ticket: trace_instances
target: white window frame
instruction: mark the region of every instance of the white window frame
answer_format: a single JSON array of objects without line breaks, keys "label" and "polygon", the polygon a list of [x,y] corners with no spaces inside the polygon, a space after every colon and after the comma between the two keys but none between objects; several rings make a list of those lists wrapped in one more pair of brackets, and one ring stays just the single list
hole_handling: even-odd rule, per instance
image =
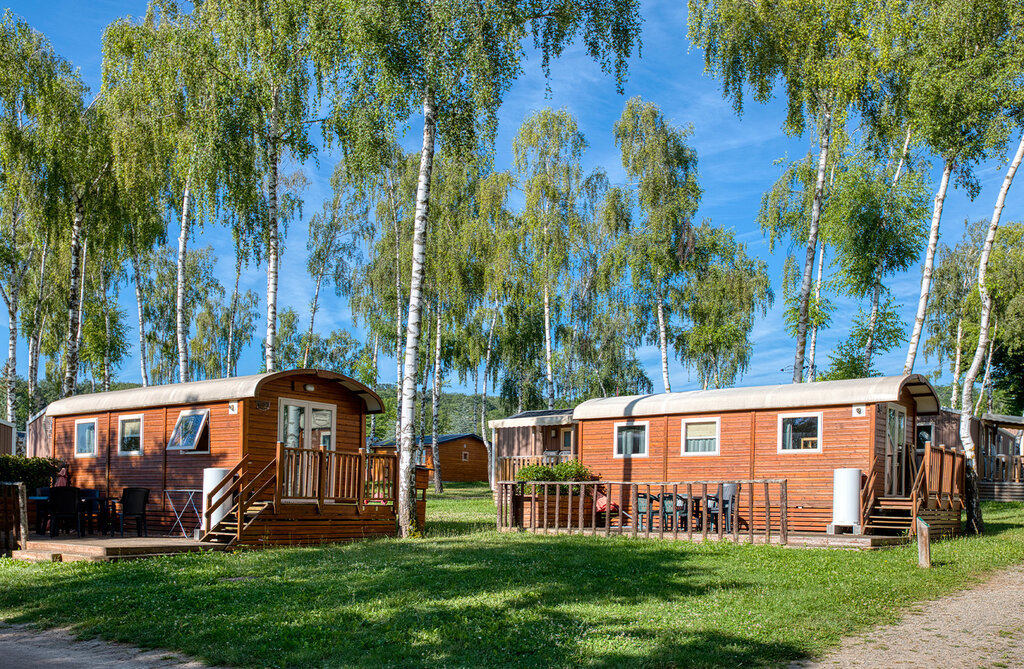
[{"label": "white window frame", "polygon": [[[650,428],[649,421],[622,421],[614,424],[612,449],[614,459],[621,459],[644,458],[649,457],[650,433]],[[642,454],[619,454],[617,448],[619,431],[623,427],[644,427],[644,449]]]},{"label": "white window frame", "polygon": [[[778,414],[777,423],[777,453],[782,454],[819,454],[823,452],[823,412],[812,412],[782,413]],[[782,437],[783,433],[783,420],[787,418],[806,418],[813,417],[817,418],[817,448],[813,449],[784,449]]]},{"label": "white window frame", "polygon": [[468,450],[464,450],[463,452],[462,450],[462,461],[464,462],[468,462],[469,460],[469,452]]},{"label": "white window frame", "polygon": [[[705,418],[685,418],[681,420],[680,445],[680,455],[685,457],[700,456],[719,456],[721,453],[721,426],[719,417],[707,417]],[[688,424],[696,424],[713,423],[715,424],[715,450],[704,452],[690,452],[686,451],[686,428]]]},{"label": "white window frame", "polygon": [[[121,415],[117,417],[118,426],[117,437],[117,454],[120,456],[141,456],[144,452],[144,414],[129,414],[127,415]],[[125,420],[139,420],[139,449],[136,451],[125,451],[121,449],[122,424]]]},{"label": "white window frame", "polygon": [[[561,429],[560,434],[559,452],[563,452],[567,451],[571,453],[576,453],[575,444],[575,430],[571,427],[566,427]],[[565,449],[565,436],[567,432],[570,436],[569,441],[569,448]]]},{"label": "white window frame", "polygon": [[[197,446],[204,430],[210,429],[211,412],[211,408],[203,408],[199,409],[188,409],[180,411],[174,427],[171,432],[171,437],[183,417],[187,416],[202,415],[204,418],[200,426],[196,439],[196,446]],[[164,450],[168,450],[185,455],[210,455],[212,448],[212,440],[208,440],[208,446],[207,450],[200,450],[195,447],[188,449],[178,448],[170,449],[165,446]]]},{"label": "white window frame", "polygon": [[[75,419],[74,427],[73,454],[75,458],[93,458],[97,457],[99,448],[98,419],[96,418]],[[94,437],[93,449],[93,453],[79,453],[78,448],[78,426],[81,424],[92,424]]]},{"label": "white window frame", "polygon": [[331,443],[330,448],[325,450],[336,451],[338,434],[337,423],[337,415],[338,407],[334,404],[317,402],[303,399],[280,397],[278,407],[277,428],[277,441],[284,441],[283,423],[281,419],[284,405],[303,406],[306,417],[306,427],[304,431],[302,448],[310,449],[315,448],[322,449],[322,444],[312,444],[311,436],[312,432],[312,409],[328,410],[332,413],[331,434]]}]

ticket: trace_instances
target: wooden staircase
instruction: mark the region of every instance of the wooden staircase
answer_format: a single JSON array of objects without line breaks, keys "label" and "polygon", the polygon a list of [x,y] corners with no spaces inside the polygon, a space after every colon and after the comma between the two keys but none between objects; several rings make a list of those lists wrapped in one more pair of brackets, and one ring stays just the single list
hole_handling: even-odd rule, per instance
[{"label": "wooden staircase", "polygon": [[248,503],[243,513],[242,526],[240,532],[238,517],[239,509],[238,504],[233,505],[223,519],[202,535],[201,541],[205,542],[222,544],[230,546],[237,542],[242,533],[267,509],[273,509],[273,502],[269,501]]},{"label": "wooden staircase", "polygon": [[891,536],[907,534],[912,530],[914,520],[915,506],[914,500],[909,497],[890,497],[878,497],[867,516],[867,521],[864,531],[869,534]]}]

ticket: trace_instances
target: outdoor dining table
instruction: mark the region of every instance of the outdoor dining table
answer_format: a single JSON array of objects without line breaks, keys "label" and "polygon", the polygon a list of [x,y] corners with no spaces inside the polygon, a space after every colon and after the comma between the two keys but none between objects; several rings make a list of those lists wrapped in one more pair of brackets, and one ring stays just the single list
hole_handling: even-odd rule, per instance
[{"label": "outdoor dining table", "polygon": [[48,507],[49,497],[44,495],[36,495],[34,496],[28,496],[27,499],[35,502],[36,512],[36,534],[44,534],[46,521],[48,514]]},{"label": "outdoor dining table", "polygon": [[[196,505],[194,500],[198,494],[201,500],[202,490],[198,489],[176,488],[178,489],[165,489],[164,494],[174,518],[168,537],[173,535],[180,531],[183,537],[188,538],[195,529],[202,525],[202,513]],[[190,520],[189,509],[196,519],[196,524],[189,530],[184,529],[184,521]],[[179,497],[177,502],[175,496]]]}]

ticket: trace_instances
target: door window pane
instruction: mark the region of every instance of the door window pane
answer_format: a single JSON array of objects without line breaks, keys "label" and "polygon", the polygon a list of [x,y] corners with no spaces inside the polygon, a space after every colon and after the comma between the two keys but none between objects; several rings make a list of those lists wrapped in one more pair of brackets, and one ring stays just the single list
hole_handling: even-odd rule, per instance
[{"label": "door window pane", "polygon": [[281,413],[282,427],[282,441],[286,447],[295,448],[305,447],[305,407],[301,405],[287,404],[283,404]]},{"label": "door window pane", "polygon": [[311,440],[310,447],[315,448],[321,448],[325,450],[333,450],[334,446],[333,433],[333,411],[329,409],[319,408],[311,408]]}]

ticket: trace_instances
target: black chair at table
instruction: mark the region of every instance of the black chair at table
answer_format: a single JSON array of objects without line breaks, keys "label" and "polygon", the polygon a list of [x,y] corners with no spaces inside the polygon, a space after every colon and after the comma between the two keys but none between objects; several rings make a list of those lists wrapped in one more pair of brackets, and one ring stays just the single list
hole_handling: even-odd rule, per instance
[{"label": "black chair at table", "polygon": [[684,495],[678,494],[667,493],[661,496],[661,517],[663,526],[668,530],[672,530],[677,527],[686,528],[689,521],[689,511],[687,499]]},{"label": "black chair at table", "polygon": [[[724,533],[732,532],[732,513],[735,502],[737,487],[736,483],[730,483],[722,485],[722,499],[721,510],[724,521],[723,525]],[[711,528],[717,530],[717,522],[719,510],[719,500],[717,495],[708,495],[707,509],[709,524]]]},{"label": "black chair at table", "polygon": [[61,521],[74,520],[79,537],[82,537],[81,506],[80,502],[81,492],[77,487],[70,486],[52,487],[49,494],[49,512],[51,537],[57,537],[61,528]]},{"label": "black chair at table", "polygon": [[124,534],[124,525],[126,518],[135,518],[138,536],[148,536],[146,516],[146,507],[148,503],[149,489],[145,488],[124,488],[120,499],[116,503],[116,508],[113,512],[113,520],[118,524],[122,538]]},{"label": "black chair at table", "polygon": [[44,499],[35,499],[36,517],[36,533],[42,535],[46,530],[47,521],[49,516],[49,501],[50,487],[40,487],[36,489],[35,496],[38,498],[46,498]]},{"label": "black chair at table", "polygon": [[86,520],[86,530],[89,534],[93,534],[93,522],[95,521],[98,527],[102,525],[102,515],[99,490],[93,489],[82,489],[80,501],[81,502],[80,513]]}]

